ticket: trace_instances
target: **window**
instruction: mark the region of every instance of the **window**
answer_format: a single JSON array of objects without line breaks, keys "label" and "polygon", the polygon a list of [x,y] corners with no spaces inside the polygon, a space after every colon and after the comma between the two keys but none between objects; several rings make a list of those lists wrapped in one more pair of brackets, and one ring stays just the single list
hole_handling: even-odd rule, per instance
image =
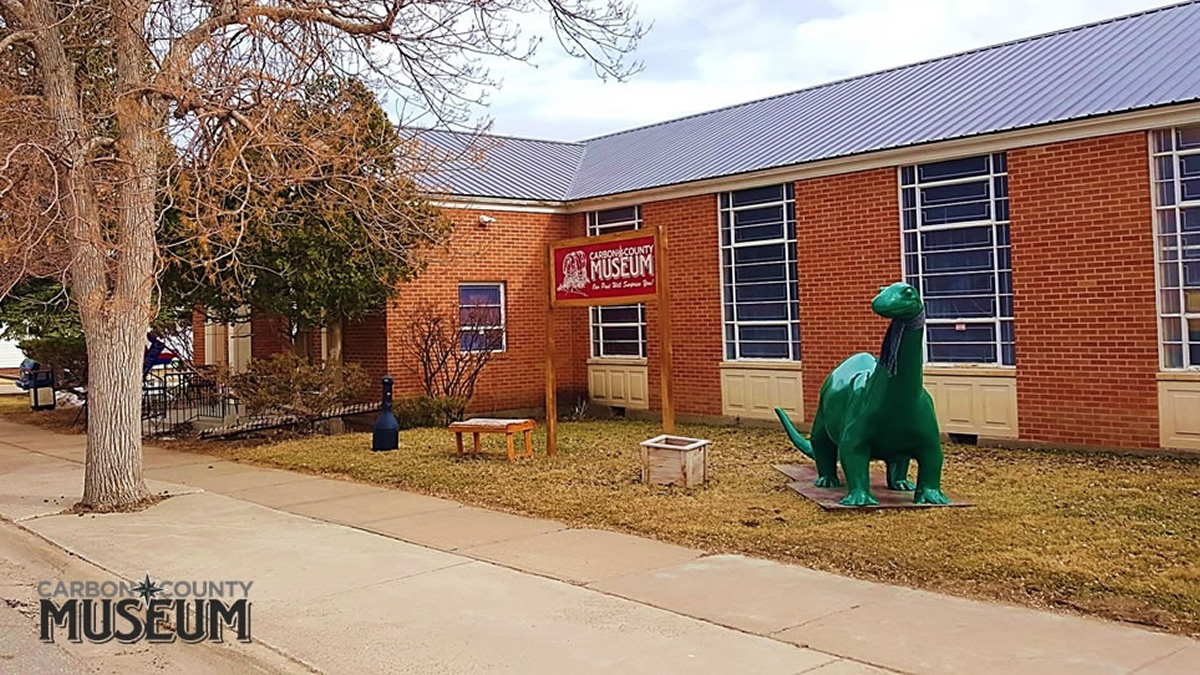
[{"label": "window", "polygon": [[725,355],[727,360],[754,359],[800,360],[796,231],[793,185],[789,183],[725,193],[719,197]]},{"label": "window", "polygon": [[[594,358],[646,358],[646,316],[644,303],[589,308],[590,315],[591,353]],[[640,229],[642,225],[640,207],[633,206],[623,208],[587,213],[587,236],[593,236]]]},{"label": "window", "polygon": [[1006,154],[999,153],[903,167],[900,169],[902,238],[905,280],[919,290],[927,310],[926,357],[932,363],[985,363],[1015,366],[1012,286]]},{"label": "window", "polygon": [[1156,250],[1158,273],[1162,368],[1168,369],[1200,368],[1200,126],[1156,131],[1153,135]]},{"label": "window", "polygon": [[504,283],[474,283],[459,285],[459,315],[460,347],[462,351],[505,351],[506,345]]}]

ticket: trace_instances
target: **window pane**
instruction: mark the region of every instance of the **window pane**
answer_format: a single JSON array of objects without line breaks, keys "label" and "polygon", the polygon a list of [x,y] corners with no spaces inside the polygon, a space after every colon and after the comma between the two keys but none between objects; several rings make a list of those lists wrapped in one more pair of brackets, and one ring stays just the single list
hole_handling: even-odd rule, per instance
[{"label": "window pane", "polygon": [[[1164,347],[1164,366],[1167,368],[1184,368],[1183,353],[1183,346],[1180,344],[1166,344]],[[1193,359],[1193,363],[1200,363],[1200,360]]]},{"label": "window pane", "polygon": [[735,299],[739,302],[749,302],[779,300],[787,300],[788,294],[788,284],[784,282],[771,283],[741,284],[736,288]]},{"label": "window pane", "polygon": [[921,233],[922,249],[927,252],[948,249],[992,247],[992,227],[988,226],[979,227],[959,228],[933,231]]},{"label": "window pane", "polygon": [[739,340],[743,342],[767,342],[786,343],[788,340],[788,329],[786,325],[780,325],[776,326],[740,326],[738,329]]},{"label": "window pane", "polygon": [[467,326],[484,327],[499,326],[501,323],[501,311],[499,307],[464,307],[459,309],[460,317],[460,325]]},{"label": "window pane", "polygon": [[1162,338],[1164,342],[1181,342],[1183,339],[1182,328],[1180,320],[1176,316],[1162,319]]},{"label": "window pane", "polygon": [[926,276],[924,280],[924,296],[932,298],[941,297],[949,295],[975,295],[995,293],[995,275],[991,272],[984,273],[956,274],[941,276]]},{"label": "window pane", "polygon": [[743,358],[784,359],[789,358],[788,349],[788,344],[785,342],[745,342],[739,344]]},{"label": "window pane", "polygon": [[1200,126],[1195,126],[1177,129],[1177,135],[1176,139],[1177,145],[1177,149],[1183,150],[1188,149],[1200,148]]},{"label": "window pane", "polygon": [[1181,223],[1181,228],[1183,232],[1200,232],[1200,208],[1193,207],[1191,208],[1183,208],[1179,210],[1179,215]]},{"label": "window pane", "polygon": [[926,254],[922,259],[924,271],[928,273],[985,270],[993,270],[993,252],[990,248],[982,250],[968,250]]},{"label": "window pane", "polygon": [[784,220],[784,211],[782,206],[771,206],[768,207],[738,211],[733,212],[734,228],[768,223],[778,223],[782,224]]},{"label": "window pane", "polygon": [[1175,263],[1160,264],[1160,286],[1165,289],[1179,287],[1180,281],[1179,265]]},{"label": "window pane", "polygon": [[938,181],[977,175],[985,175],[989,172],[988,155],[923,164],[918,167],[918,178],[923,182]]},{"label": "window pane", "polygon": [[775,185],[766,187],[756,188],[732,192],[732,205],[735,207],[743,206],[774,201],[782,201],[784,197],[783,185]]},{"label": "window pane", "polygon": [[996,340],[995,324],[966,324],[952,325],[942,324],[928,325],[927,330],[927,341],[943,343],[950,342],[970,342],[977,343],[982,342],[991,343]]},{"label": "window pane", "polygon": [[1184,301],[1185,311],[1188,313],[1200,313],[1200,289],[1188,289],[1184,291]]},{"label": "window pane", "polygon": [[486,286],[460,286],[459,291],[459,306],[486,305],[490,305],[499,306],[501,291],[499,286],[495,285],[490,285]]},{"label": "window pane", "polygon": [[1157,212],[1157,220],[1159,224],[1159,234],[1171,234],[1176,232],[1176,213],[1174,209],[1168,210],[1161,210]]},{"label": "window pane", "polygon": [[984,363],[996,361],[996,344],[944,343],[929,343],[929,360],[934,362],[953,363]]},{"label": "window pane", "polygon": [[1154,152],[1169,152],[1173,150],[1173,134],[1172,130],[1155,130],[1153,134]]},{"label": "window pane", "polygon": [[1166,290],[1160,292],[1160,306],[1163,314],[1172,315],[1177,315],[1181,313],[1181,293],[1177,290]]},{"label": "window pane", "polygon": [[626,305],[603,307],[598,308],[600,322],[609,324],[618,323],[639,323],[641,311],[638,304]]},{"label": "window pane", "polygon": [[[767,245],[741,247],[734,250],[734,264],[736,268],[742,265],[755,263],[781,261],[786,260],[786,249],[784,244],[771,244]],[[740,268],[735,273],[738,279],[741,280]]]},{"label": "window pane", "polygon": [[601,211],[597,213],[597,218],[598,224],[602,226],[629,221],[633,221],[637,219],[637,206],[633,206],[623,208]]},{"label": "window pane", "polygon": [[777,223],[755,227],[738,228],[734,231],[735,241],[739,243],[758,241],[780,240],[784,238],[784,223]]},{"label": "window pane", "polygon": [[736,305],[736,315],[738,321],[752,321],[785,320],[789,318],[787,302],[743,302]]},{"label": "window pane", "polygon": [[960,318],[989,318],[995,316],[995,300],[991,297],[962,297],[960,298],[934,299],[935,298],[926,299],[925,304],[928,318],[934,318],[955,319]]}]

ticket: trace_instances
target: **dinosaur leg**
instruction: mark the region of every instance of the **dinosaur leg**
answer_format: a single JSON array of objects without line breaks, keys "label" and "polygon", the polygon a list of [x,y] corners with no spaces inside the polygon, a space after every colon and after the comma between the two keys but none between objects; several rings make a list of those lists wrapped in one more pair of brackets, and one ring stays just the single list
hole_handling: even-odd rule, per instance
[{"label": "dinosaur leg", "polygon": [[919,452],[915,454],[918,466],[917,479],[914,494],[914,503],[923,504],[947,504],[951,502],[941,491],[941,478],[943,462],[943,455],[940,438],[935,436],[926,441]]},{"label": "dinosaur leg", "polygon": [[818,477],[814,482],[814,486],[828,488],[839,487],[841,483],[838,477],[837,469],[838,447],[831,439],[824,425],[820,410],[814,418],[810,440],[813,450],[813,456],[818,472]]},{"label": "dinosaur leg", "polygon": [[910,457],[899,457],[886,462],[887,470],[887,486],[889,490],[900,491],[909,491],[914,490],[915,484],[907,480],[910,461]]},{"label": "dinosaur leg", "polygon": [[847,495],[838,503],[844,506],[873,506],[880,502],[871,494],[869,470],[870,456],[868,447],[864,443],[852,442],[844,442],[838,449],[838,454],[848,488]]}]

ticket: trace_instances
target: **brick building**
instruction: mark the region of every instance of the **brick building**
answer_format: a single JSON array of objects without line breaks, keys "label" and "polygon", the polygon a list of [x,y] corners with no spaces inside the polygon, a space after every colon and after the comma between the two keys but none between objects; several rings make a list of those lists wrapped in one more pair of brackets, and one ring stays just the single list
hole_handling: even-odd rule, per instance
[{"label": "brick building", "polygon": [[[556,311],[556,364],[560,393],[630,410],[657,410],[661,355],[657,325],[669,319],[673,326],[676,405],[679,416],[717,420],[767,418],[777,405],[808,421],[824,376],[848,353],[877,350],[886,324],[868,309],[879,286],[902,278],[920,289],[928,311],[926,380],[945,432],[1059,445],[1200,449],[1200,42],[1200,3],[1187,3],[876,73],[576,143],[424,132],[423,141],[450,154],[482,144],[483,164],[448,165],[429,182],[457,224],[450,253],[403,290],[387,312],[346,330],[346,358],[398,377],[402,393],[416,393],[416,382],[404,373],[396,345],[406,306],[420,299],[490,307],[505,335],[504,350],[486,373],[474,406],[481,411],[539,409],[543,402],[548,243],[562,238],[639,228],[664,227],[670,238],[672,307],[641,305]],[[280,327],[263,316],[241,327],[197,326],[197,352],[212,361],[238,362],[282,347]]]}]

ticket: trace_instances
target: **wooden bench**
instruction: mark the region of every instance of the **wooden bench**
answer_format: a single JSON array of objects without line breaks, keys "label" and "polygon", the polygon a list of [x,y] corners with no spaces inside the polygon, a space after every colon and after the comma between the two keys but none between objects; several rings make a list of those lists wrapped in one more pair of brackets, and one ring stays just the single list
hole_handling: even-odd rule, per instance
[{"label": "wooden bench", "polygon": [[[517,458],[524,458],[533,456],[531,432],[536,427],[536,423],[530,419],[515,419],[473,418],[468,420],[453,422],[448,429],[456,434],[457,453],[461,455],[465,452],[463,440],[463,433],[473,433],[473,453],[481,453],[480,435],[486,433],[498,434],[502,433],[506,435],[508,456],[511,461]],[[518,432],[524,432],[524,452],[519,455],[515,453],[514,442],[514,435]]]}]

